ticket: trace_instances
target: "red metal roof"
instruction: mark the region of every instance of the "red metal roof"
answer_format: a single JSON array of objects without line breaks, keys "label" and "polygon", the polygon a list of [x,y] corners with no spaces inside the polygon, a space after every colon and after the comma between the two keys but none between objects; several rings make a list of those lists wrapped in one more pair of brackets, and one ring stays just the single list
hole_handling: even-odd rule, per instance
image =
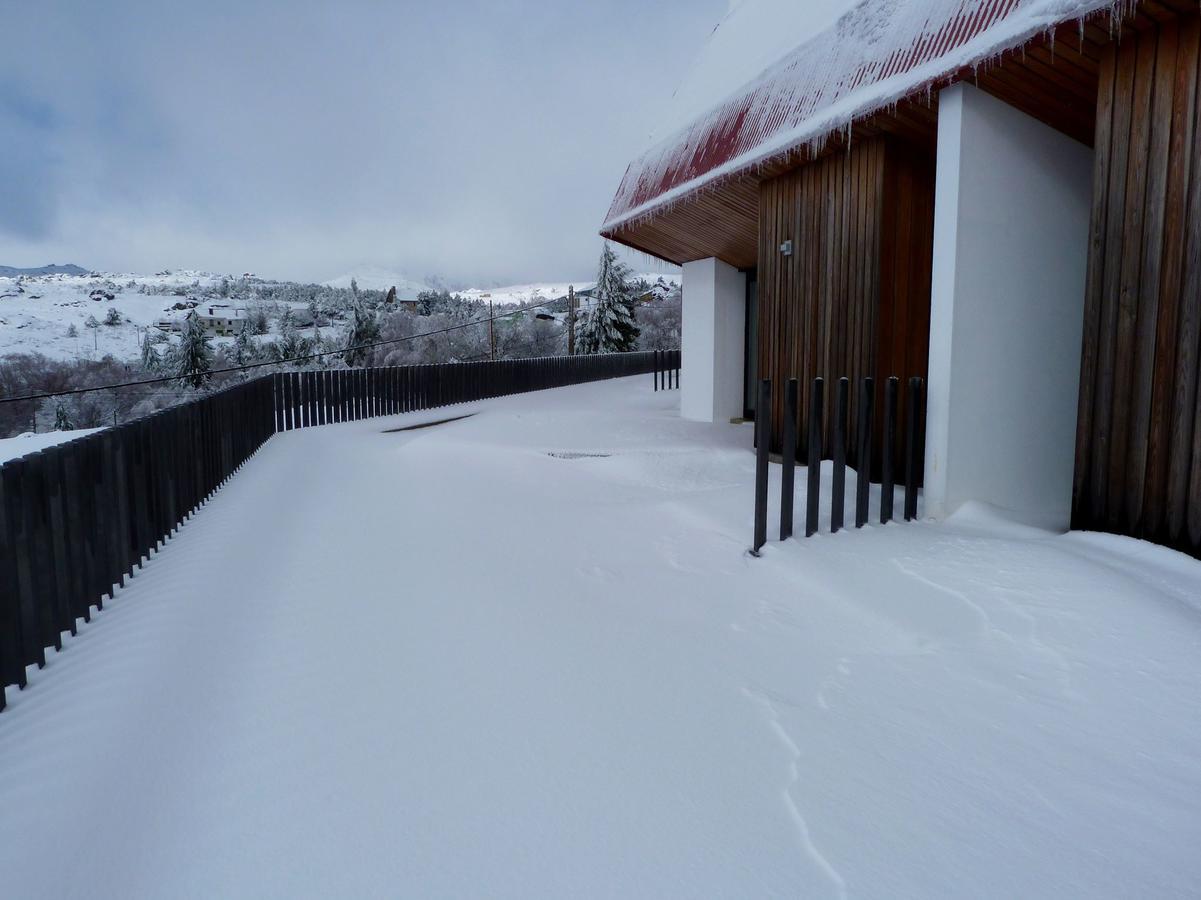
[{"label": "red metal roof", "polygon": [[923,90],[936,81],[1022,43],[1056,25],[1114,5],[1114,0],[863,0],[828,30],[799,46],[708,113],[630,163],[606,218],[605,231],[634,219],[645,217],[718,177],[743,171],[802,144],[818,142],[856,119]]}]

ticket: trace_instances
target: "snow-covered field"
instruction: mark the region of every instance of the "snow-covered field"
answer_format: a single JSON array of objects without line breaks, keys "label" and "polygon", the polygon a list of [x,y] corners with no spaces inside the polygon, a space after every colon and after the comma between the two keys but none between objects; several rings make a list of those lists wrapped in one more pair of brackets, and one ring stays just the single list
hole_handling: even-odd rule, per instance
[{"label": "snow-covered field", "polygon": [[[41,353],[53,359],[99,359],[109,354],[118,359],[138,359],[144,334],[159,319],[183,317],[184,312],[172,309],[172,305],[187,298],[180,296],[138,293],[138,286],[169,287],[219,283],[222,276],[188,271],[161,275],[113,274],[99,276],[47,275],[20,279],[0,277],[0,356],[15,353]],[[90,316],[103,323],[109,307],[119,310],[122,320],[119,325],[90,328],[85,324]],[[92,292],[99,290],[114,294],[112,299],[92,299]],[[73,325],[77,334],[68,334]]]},{"label": "snow-covered field", "polygon": [[[945,524],[898,524],[769,545],[762,560],[749,558],[753,460],[746,426],[688,424],[677,416],[678,393],[653,393],[646,377],[277,435],[122,591],[0,714],[0,866],[5,897],[487,896],[492,897],[1196,897],[1201,865],[1201,563],[1137,541],[1085,534],[1054,536],[971,511]],[[388,429],[470,412],[473,417],[413,432]]]}]

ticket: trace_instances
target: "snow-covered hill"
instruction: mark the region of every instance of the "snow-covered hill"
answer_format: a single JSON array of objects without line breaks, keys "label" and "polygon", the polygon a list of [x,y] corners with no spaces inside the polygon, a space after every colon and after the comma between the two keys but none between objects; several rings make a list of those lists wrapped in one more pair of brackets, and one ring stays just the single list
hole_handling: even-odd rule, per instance
[{"label": "snow-covered hill", "polygon": [[59,274],[85,276],[89,274],[89,270],[73,264],[56,264],[52,263],[44,266],[33,268],[23,268],[0,265],[0,277],[9,277],[51,275]]},{"label": "snow-covered hill", "polygon": [[[227,300],[234,306],[251,303],[253,298],[237,296],[238,276],[186,270],[149,275],[124,273],[59,274],[0,276],[0,356],[17,353],[40,353],[55,360],[100,359],[107,355],[126,361],[138,358],[144,334],[159,320],[181,318],[187,314],[186,301],[214,291],[226,279],[234,285],[235,292]],[[465,297],[504,306],[554,300],[565,296],[571,283],[578,292],[590,288],[594,282],[583,280],[574,282],[550,281],[472,288],[456,292]],[[363,290],[386,290],[394,284],[401,299],[410,299],[433,286],[406,278],[404,274],[380,268],[364,268],[325,283],[331,287],[349,288],[352,277]],[[635,278],[679,284],[679,274],[637,273]],[[120,322],[111,325],[99,324],[89,327],[89,322],[103,323],[110,309],[116,309]]]},{"label": "snow-covered hill", "polygon": [[[549,300],[561,298],[567,295],[569,286],[574,287],[576,291],[583,291],[592,288],[596,282],[589,280],[571,282],[537,282],[489,288],[473,288],[458,292],[464,298],[490,301],[497,305],[535,303],[542,299]],[[681,283],[681,276],[676,273],[635,273],[632,278],[645,280],[654,283],[658,278],[671,285],[675,285]]]},{"label": "snow-covered hill", "polygon": [[[566,296],[570,285],[578,291],[593,287],[594,281],[585,279],[573,281],[553,281],[533,282],[487,287],[472,287],[461,290],[450,290],[468,299],[490,301],[497,305],[526,304],[542,299],[551,300]],[[413,299],[422,291],[441,290],[443,286],[435,279],[423,281],[413,279],[402,272],[380,267],[363,267],[323,283],[332,287],[349,288],[352,278],[360,288],[386,291],[394,285],[400,299]],[[638,273],[633,276],[653,282],[660,277],[670,284],[677,284],[681,281],[678,273]]]},{"label": "snow-covered hill", "polygon": [[399,299],[414,299],[422,291],[431,290],[429,282],[413,279],[401,272],[382,267],[364,266],[324,282],[328,287],[350,288],[352,280],[362,289],[386,291],[395,285]]},{"label": "snow-covered hill", "polygon": [[[59,274],[0,278],[0,356],[13,353],[40,353],[55,359],[100,358],[109,354],[121,360],[138,357],[143,333],[158,320],[182,316],[185,312],[171,308],[184,297],[167,294],[139,292],[140,287],[159,289],[198,287],[220,283],[222,276],[190,271],[150,275],[124,274],[82,275]],[[120,324],[88,327],[90,318],[102,323],[111,307],[119,312]]]}]

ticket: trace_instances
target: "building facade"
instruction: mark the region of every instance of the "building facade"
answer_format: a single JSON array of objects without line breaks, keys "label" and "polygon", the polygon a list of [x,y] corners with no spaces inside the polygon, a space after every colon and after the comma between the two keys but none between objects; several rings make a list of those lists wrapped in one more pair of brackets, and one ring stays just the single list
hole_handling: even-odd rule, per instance
[{"label": "building facade", "polygon": [[986,502],[1040,526],[1100,529],[1142,537],[1201,555],[1201,216],[1201,18],[1196,0],[1122,3],[1071,0],[863,0],[829,29],[799,44],[743,87],[630,164],[603,228],[604,236],[684,266],[682,413],[709,422],[769,413],[778,427],[783,411],[778,398],[770,411],[753,410],[756,379],[922,376],[926,383],[924,461],[926,513],[943,517],[968,501]]}]

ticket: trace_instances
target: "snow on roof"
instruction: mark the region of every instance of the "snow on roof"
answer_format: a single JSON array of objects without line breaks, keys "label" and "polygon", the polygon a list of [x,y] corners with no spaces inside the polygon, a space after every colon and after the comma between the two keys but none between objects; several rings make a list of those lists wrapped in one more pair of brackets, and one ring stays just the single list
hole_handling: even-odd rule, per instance
[{"label": "snow on roof", "polygon": [[[816,144],[859,118],[916,93],[941,79],[991,58],[1061,24],[1116,5],[1117,0],[860,0],[830,27],[801,41],[752,79],[630,163],[601,230],[607,231],[643,217],[716,179],[751,168],[774,155],[806,143]],[[777,30],[778,21],[771,13],[777,4],[763,0],[745,6],[763,11],[755,28],[745,13],[739,23],[740,39],[724,43],[723,57],[734,58],[766,32]],[[790,27],[806,34],[796,17]],[[767,44],[778,48],[778,37]],[[730,17],[744,8],[735,6]]]}]

